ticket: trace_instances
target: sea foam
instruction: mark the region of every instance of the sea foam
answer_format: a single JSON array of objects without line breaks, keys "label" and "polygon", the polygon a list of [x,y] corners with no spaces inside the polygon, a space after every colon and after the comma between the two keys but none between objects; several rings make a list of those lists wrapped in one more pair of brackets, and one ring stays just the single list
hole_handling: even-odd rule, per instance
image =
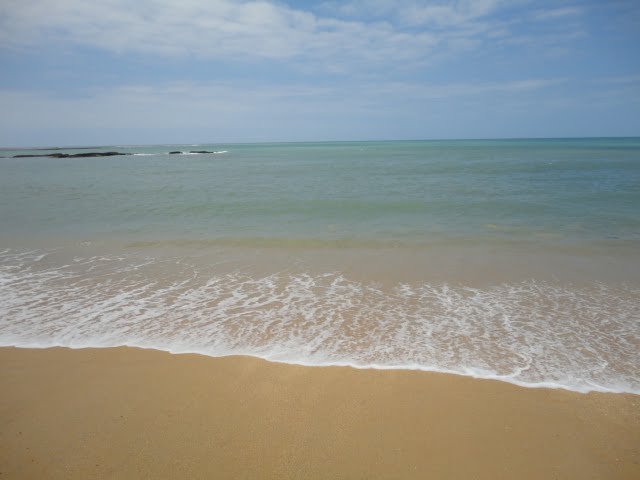
[{"label": "sea foam", "polygon": [[259,276],[239,271],[221,272],[216,265],[203,265],[185,258],[159,258],[128,255],[77,256],[63,262],[54,252],[5,250],[0,253],[0,345],[27,347],[106,347],[126,345],[183,353],[190,352],[213,356],[250,355],[274,361],[311,365],[346,365],[359,368],[416,369],[496,379],[531,387],[557,387],[583,392],[594,391],[639,393],[640,290],[633,286],[596,284],[579,285],[529,281],[477,288],[461,285],[417,283],[398,284],[389,288],[348,278],[340,272],[328,273],[283,272]]}]

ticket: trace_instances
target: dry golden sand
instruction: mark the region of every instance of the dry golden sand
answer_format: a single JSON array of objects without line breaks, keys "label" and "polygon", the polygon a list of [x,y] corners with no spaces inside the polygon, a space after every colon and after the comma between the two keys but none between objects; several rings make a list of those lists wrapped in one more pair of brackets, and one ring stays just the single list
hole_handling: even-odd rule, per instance
[{"label": "dry golden sand", "polygon": [[245,357],[211,358],[126,348],[73,350],[63,349],[33,350],[2,348],[0,352],[0,479],[87,478],[331,478],[592,479],[640,478],[640,397],[631,395],[593,394],[584,395],[558,390],[520,388],[504,383],[422,372],[357,370],[349,368],[315,368],[276,364]]}]

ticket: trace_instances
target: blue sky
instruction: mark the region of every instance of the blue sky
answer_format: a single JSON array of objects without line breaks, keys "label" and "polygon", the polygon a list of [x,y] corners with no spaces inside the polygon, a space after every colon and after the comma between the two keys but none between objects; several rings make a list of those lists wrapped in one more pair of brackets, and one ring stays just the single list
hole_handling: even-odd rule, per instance
[{"label": "blue sky", "polygon": [[3,0],[0,4],[0,146],[336,140],[601,136],[640,136],[640,2],[636,0],[566,1],[487,0],[429,1],[399,0],[294,1],[168,0]]}]

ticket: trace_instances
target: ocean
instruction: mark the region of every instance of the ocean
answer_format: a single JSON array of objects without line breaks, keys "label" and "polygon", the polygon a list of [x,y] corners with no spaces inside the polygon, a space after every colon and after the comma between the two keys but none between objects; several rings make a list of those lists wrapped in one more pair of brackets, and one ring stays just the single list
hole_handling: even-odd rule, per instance
[{"label": "ocean", "polygon": [[[640,138],[350,142],[124,146],[48,150],[0,149],[0,345],[26,347],[105,347],[125,345],[214,356],[249,355],[275,361],[309,365],[344,365],[360,368],[417,369],[501,380],[524,386],[562,388],[577,391],[640,392]],[[16,155],[113,151],[131,154],[91,158],[12,157]]]}]

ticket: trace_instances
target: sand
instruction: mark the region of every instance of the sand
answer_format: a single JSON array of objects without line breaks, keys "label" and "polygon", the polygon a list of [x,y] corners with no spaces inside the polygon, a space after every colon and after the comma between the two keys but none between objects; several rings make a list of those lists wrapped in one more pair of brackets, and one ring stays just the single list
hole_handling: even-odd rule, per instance
[{"label": "sand", "polygon": [[359,370],[341,367],[305,367],[271,363],[248,357],[213,358],[128,348],[71,350],[58,348],[37,350],[0,348],[0,479],[61,478],[259,478],[323,478],[597,479],[640,478],[640,396],[616,394],[583,394],[551,389],[527,389],[500,382],[423,372]]}]

